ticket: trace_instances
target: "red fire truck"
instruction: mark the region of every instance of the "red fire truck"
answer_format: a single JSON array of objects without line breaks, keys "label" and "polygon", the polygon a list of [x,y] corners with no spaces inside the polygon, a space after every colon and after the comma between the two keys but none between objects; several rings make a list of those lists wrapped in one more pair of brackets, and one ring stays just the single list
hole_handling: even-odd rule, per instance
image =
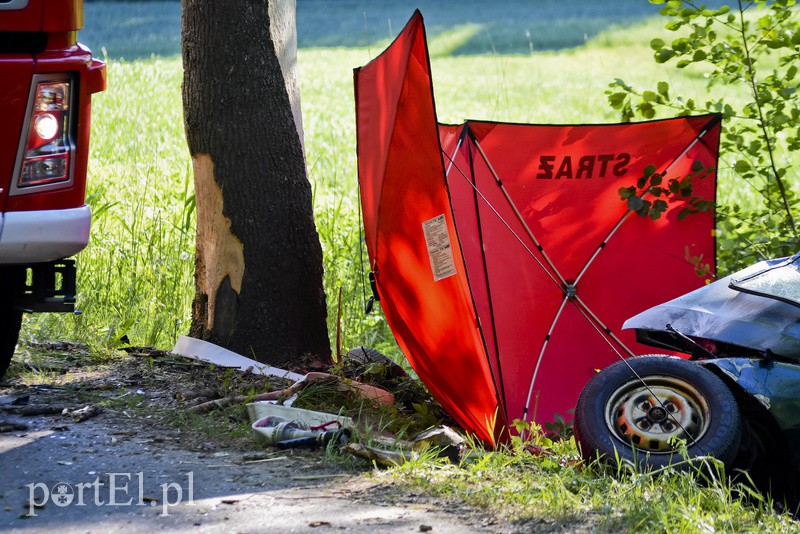
[{"label": "red fire truck", "polygon": [[4,374],[15,350],[23,312],[74,312],[76,271],[74,261],[67,258],[82,250],[88,243],[91,213],[85,202],[91,95],[105,89],[106,79],[105,64],[93,58],[89,50],[77,42],[77,31],[83,26],[83,0],[0,0],[0,378]]}]

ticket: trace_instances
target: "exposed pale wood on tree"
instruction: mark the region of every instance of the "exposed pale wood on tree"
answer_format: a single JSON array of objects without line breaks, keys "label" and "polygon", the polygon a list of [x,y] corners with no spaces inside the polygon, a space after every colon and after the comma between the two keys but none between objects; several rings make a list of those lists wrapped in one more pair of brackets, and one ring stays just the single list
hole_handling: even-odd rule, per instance
[{"label": "exposed pale wood on tree", "polygon": [[196,278],[197,290],[208,296],[206,303],[205,316],[206,329],[211,330],[215,322],[216,289],[228,278],[232,289],[238,294],[241,292],[242,279],[244,275],[244,255],[242,242],[231,231],[231,220],[223,215],[224,205],[222,191],[214,178],[214,164],[209,154],[194,154],[192,160],[196,189],[197,231]]}]

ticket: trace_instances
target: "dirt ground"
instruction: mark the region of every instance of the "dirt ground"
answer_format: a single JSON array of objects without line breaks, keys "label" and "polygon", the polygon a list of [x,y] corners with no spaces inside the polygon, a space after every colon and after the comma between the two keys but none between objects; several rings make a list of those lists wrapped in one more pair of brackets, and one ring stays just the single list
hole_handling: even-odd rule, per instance
[{"label": "dirt ground", "polygon": [[[277,450],[256,443],[249,434],[241,432],[242,421],[201,429],[163,414],[175,414],[198,402],[187,400],[191,393],[212,387],[217,395],[247,386],[245,378],[175,360],[166,365],[155,363],[153,356],[127,355],[95,366],[82,348],[61,347],[26,364],[36,372],[12,370],[0,388],[0,530],[4,532],[221,532],[318,532],[331,530],[353,532],[511,532],[515,529],[458,503],[435,500],[431,496],[399,490],[382,469],[373,468],[364,460],[349,462],[327,458],[322,450]],[[89,406],[100,407],[99,413],[80,422],[67,412]],[[220,392],[219,383],[228,380],[227,391]]]}]

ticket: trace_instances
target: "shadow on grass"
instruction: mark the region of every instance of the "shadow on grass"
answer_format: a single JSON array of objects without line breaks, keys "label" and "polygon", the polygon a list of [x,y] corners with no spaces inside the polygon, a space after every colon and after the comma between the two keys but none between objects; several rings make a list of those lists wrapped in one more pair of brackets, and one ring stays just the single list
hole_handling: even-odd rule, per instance
[{"label": "shadow on grass", "polygon": [[[444,52],[450,55],[487,54],[526,54],[533,51],[565,49],[579,46],[600,32],[616,26],[622,27],[658,14],[659,7],[644,0],[536,0],[502,0],[495,2],[480,0],[419,0],[413,4],[394,0],[297,0],[298,43],[301,48],[320,47],[381,47],[396,35],[418,6],[425,17],[429,38],[441,41]],[[80,40],[92,49],[95,55],[127,60],[180,54],[180,1],[165,1],[123,2],[86,0],[85,9],[85,27],[80,33]]]}]

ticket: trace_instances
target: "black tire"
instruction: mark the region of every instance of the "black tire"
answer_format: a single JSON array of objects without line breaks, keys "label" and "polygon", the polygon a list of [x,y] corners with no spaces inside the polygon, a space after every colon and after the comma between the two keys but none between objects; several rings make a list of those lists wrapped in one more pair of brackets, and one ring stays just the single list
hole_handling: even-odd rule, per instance
[{"label": "black tire", "polygon": [[25,269],[9,267],[0,269],[0,308],[0,379],[2,379],[9,366],[15,350],[21,326],[22,312],[16,308],[16,301],[18,293],[24,281]]},{"label": "black tire", "polygon": [[[598,457],[610,464],[629,463],[644,469],[674,465],[678,469],[689,470],[692,463],[684,461],[701,456],[713,456],[730,468],[738,453],[742,432],[742,422],[739,408],[733,394],[720,378],[699,364],[669,356],[651,355],[616,362],[593,377],[580,395],[575,414],[574,428],[576,440],[585,459],[590,461]],[[675,446],[674,438],[685,441],[685,450]]]},{"label": "black tire", "polygon": [[15,351],[21,326],[22,312],[2,303],[0,306],[0,380],[4,377]]}]

